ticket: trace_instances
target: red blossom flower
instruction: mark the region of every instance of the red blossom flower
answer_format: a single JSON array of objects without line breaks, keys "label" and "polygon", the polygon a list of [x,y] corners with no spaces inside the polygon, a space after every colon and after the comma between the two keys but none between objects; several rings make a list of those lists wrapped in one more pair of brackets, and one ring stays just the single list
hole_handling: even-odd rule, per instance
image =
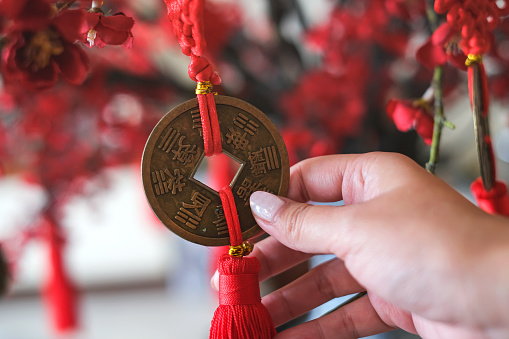
[{"label": "red blossom flower", "polygon": [[364,62],[359,60],[346,65],[351,72],[340,75],[336,75],[323,71],[314,71],[306,73],[302,78],[298,86],[281,98],[281,106],[291,120],[297,123],[298,121],[312,125],[316,124],[323,127],[328,135],[334,136],[338,139],[337,144],[342,140],[358,133],[366,111],[366,106],[363,97],[366,86],[366,76],[367,70]]},{"label": "red blossom flower", "polygon": [[433,68],[444,64],[448,61],[457,68],[462,70],[466,70],[465,62],[467,58],[463,52],[459,49],[458,44],[460,37],[459,32],[454,29],[447,23],[444,23],[437,28],[431,37],[427,40],[425,44],[418,49],[416,53],[416,58],[420,63],[429,68]]},{"label": "red blossom flower", "polygon": [[49,20],[54,13],[54,9],[47,0],[4,0],[0,2],[0,10],[10,21],[10,30],[40,30],[47,26]]},{"label": "red blossom flower", "polygon": [[385,0],[385,3],[384,3],[386,11],[391,15],[401,19],[410,21],[410,20],[425,13],[425,1],[400,0]]},{"label": "red blossom flower", "polygon": [[308,158],[332,154],[336,152],[336,145],[335,141],[329,138],[320,138],[307,127],[290,127],[281,131],[281,134],[285,142],[288,152],[290,165],[293,165],[302,160]]},{"label": "red blossom flower", "polygon": [[[4,2],[4,8],[10,8],[9,17],[11,24],[7,30],[7,45],[3,48],[0,62],[2,71],[6,81],[13,83],[18,81],[26,88],[42,89],[51,87],[57,82],[59,73],[67,81],[72,84],[79,84],[83,82],[87,74],[88,68],[88,58],[81,48],[73,43],[80,37],[77,23],[81,23],[83,11],[79,10],[65,10],[52,17],[53,8],[48,2],[28,0],[22,1],[16,7],[13,0]],[[37,20],[31,23],[31,6],[32,2],[37,3],[37,8],[44,14]]]},{"label": "red blossom flower", "polygon": [[412,101],[410,100],[399,100],[391,99],[388,103],[386,107],[387,114],[394,122],[398,130],[405,132],[413,129],[422,137],[426,144],[431,144],[432,140],[434,124],[434,117],[430,114],[428,103],[421,100]]},{"label": "red blossom flower", "polygon": [[80,41],[90,45],[90,47],[97,46],[101,48],[107,45],[121,45],[127,48],[131,48],[132,46],[133,36],[131,31],[134,24],[134,20],[122,13],[117,13],[110,16],[105,16],[100,12],[86,12],[84,15],[85,19],[80,29],[81,35]]}]

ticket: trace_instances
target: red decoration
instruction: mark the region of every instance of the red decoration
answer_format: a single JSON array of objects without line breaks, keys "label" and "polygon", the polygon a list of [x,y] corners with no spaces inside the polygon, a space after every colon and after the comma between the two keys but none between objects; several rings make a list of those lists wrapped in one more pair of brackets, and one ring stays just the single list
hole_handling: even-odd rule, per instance
[{"label": "red decoration", "polygon": [[134,20],[122,13],[117,13],[110,16],[106,16],[100,12],[86,12],[84,15],[84,20],[80,31],[81,33],[81,38],[80,40],[91,47],[96,46],[101,48],[107,45],[121,45],[127,48],[132,48],[133,36],[131,31],[134,25]]},{"label": "red decoration", "polygon": [[479,178],[473,182],[470,188],[473,195],[479,207],[488,213],[509,216],[509,199],[507,189],[505,183],[497,181],[494,186],[490,191],[485,191],[481,178]]},{"label": "red decoration", "polygon": [[36,8],[47,14],[39,16],[38,20],[32,22],[33,10],[30,5],[34,0],[20,1],[20,5],[14,6],[10,0],[3,5],[9,9],[11,24],[7,29],[8,39],[7,45],[2,51],[1,69],[6,81],[10,83],[20,81],[24,87],[40,89],[52,87],[57,81],[59,75],[72,84],[79,84],[84,81],[88,71],[88,58],[81,48],[73,44],[80,36],[78,24],[82,22],[83,14],[82,10],[64,10],[53,17],[50,4],[44,1],[37,1]]},{"label": "red decoration", "polygon": [[205,86],[201,92],[197,92],[202,124],[202,131],[204,142],[205,156],[209,156],[222,153],[219,124],[214,100],[212,96],[211,89],[205,84],[218,85],[221,83],[221,79],[210,62],[204,55],[206,51],[206,42],[204,37],[203,16],[204,0],[165,0],[168,11],[168,18],[172,22],[175,34],[184,54],[190,56],[191,60],[188,69],[189,76],[193,80]]},{"label": "red decoration", "polygon": [[[219,283],[219,306],[215,311],[210,332],[210,339],[271,339],[276,333],[272,320],[266,308],[261,302],[258,280],[260,265],[258,259],[254,257],[233,256],[225,253],[218,261]],[[231,246],[242,246],[242,236],[235,204],[230,186],[227,186],[218,192],[221,199],[230,237]]]},{"label": "red decoration", "polygon": [[447,21],[452,28],[461,33],[461,37],[459,45],[465,54],[483,54],[489,51],[493,41],[492,31],[497,27],[501,16],[507,15],[508,11],[507,4],[504,0],[504,7],[500,9],[497,5],[498,1],[486,0],[436,0],[434,8],[438,14],[443,14],[447,13]]},{"label": "red decoration", "polygon": [[67,275],[63,258],[63,240],[58,227],[51,219],[48,215],[43,224],[43,230],[46,232],[49,255],[50,270],[49,279],[43,292],[49,309],[54,329],[59,333],[71,332],[77,329],[77,314],[76,291],[71,281]]},{"label": "red decoration", "polygon": [[[288,29],[286,18],[297,9],[299,1],[286,8],[285,2],[272,6],[267,15],[254,20],[236,4],[198,0],[166,0],[169,22],[162,2],[110,0],[105,3],[118,14],[89,8],[93,1],[0,0],[0,70],[2,81],[0,88],[0,177],[17,173],[46,192],[48,210],[60,212],[71,197],[84,193],[84,183],[107,167],[138,163],[147,135],[166,109],[190,94],[171,64],[171,53],[179,46],[169,31],[174,28],[182,49],[190,57],[189,74],[193,81],[220,84],[219,69],[226,83],[223,90],[256,104],[282,128],[292,164],[306,157],[342,152],[363,152],[377,149],[415,154],[414,138],[403,144],[398,134],[386,122],[387,113],[401,131],[415,129],[428,144],[431,140],[433,125],[432,109],[419,100],[392,100],[384,111],[389,96],[416,98],[430,86],[431,73],[415,62],[414,43],[428,34],[423,1],[393,0],[364,0],[336,2],[328,17],[315,26],[304,12],[301,23],[290,20],[291,25],[300,25],[298,30]],[[484,53],[488,74],[482,77],[483,114],[488,114],[488,83],[495,100],[506,103],[509,86],[508,20],[500,19],[509,12],[508,1],[478,0],[437,0],[436,10],[445,15],[439,19],[441,25],[417,52],[417,60],[431,68],[448,63],[465,70],[466,53]],[[45,291],[56,330],[73,329],[76,324],[74,289],[65,272],[63,248],[65,243],[59,213],[53,212],[51,220],[54,236],[43,235],[51,249],[52,279]],[[202,111],[204,139],[208,155],[220,152],[212,94],[198,94]],[[507,197],[500,183],[488,192],[474,182],[472,190],[482,209],[506,215]],[[41,237],[37,222],[31,221],[16,237],[24,240],[13,252],[10,239],[1,239],[9,264],[14,268],[25,243]],[[446,105],[465,87],[462,74],[452,67],[444,67],[443,99]],[[107,48],[82,48],[90,45],[89,35],[95,46]],[[227,265],[235,266],[237,261],[227,257]],[[132,46],[130,50],[104,45]],[[257,268],[249,263],[253,276]],[[257,288],[253,277],[252,289]],[[232,299],[225,294],[223,301]]]},{"label": "red decoration", "polygon": [[398,130],[405,132],[414,129],[423,139],[427,144],[431,144],[432,140],[434,123],[434,118],[429,111],[429,104],[421,100],[412,101],[408,100],[399,100],[391,99],[386,108],[388,116],[393,120]]},{"label": "red decoration", "polygon": [[448,61],[457,68],[461,70],[466,70],[465,61],[467,58],[465,54],[458,48],[457,43],[460,33],[454,29],[447,23],[444,23],[439,26],[425,44],[416,51],[416,58],[420,63],[429,68],[434,68],[443,65]]},{"label": "red decoration", "polygon": [[[211,188],[217,190],[230,184],[236,173],[231,163],[233,160],[228,157],[227,155],[223,154],[224,155],[209,157],[208,160],[207,182]],[[224,254],[228,253],[228,246],[222,246],[218,247],[213,247],[209,260],[210,276],[216,271],[218,259]]]}]

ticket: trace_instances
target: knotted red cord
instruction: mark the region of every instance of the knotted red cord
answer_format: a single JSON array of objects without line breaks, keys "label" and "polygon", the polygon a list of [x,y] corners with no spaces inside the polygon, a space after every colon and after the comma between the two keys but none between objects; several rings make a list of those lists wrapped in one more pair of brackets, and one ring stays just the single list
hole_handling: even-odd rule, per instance
[{"label": "knotted red cord", "polygon": [[203,16],[204,0],[164,0],[168,10],[168,18],[172,22],[175,34],[184,54],[190,56],[191,60],[188,69],[188,73],[191,79],[198,83],[196,92],[199,104],[202,126],[202,133],[204,141],[204,151],[206,156],[211,156],[215,154],[221,154],[222,150],[219,125],[215,103],[212,92],[212,85],[218,85],[222,82],[219,76],[208,59],[204,55],[206,52],[206,42],[204,37]]},{"label": "knotted red cord", "polygon": [[229,185],[218,192],[223,205],[224,214],[227,221],[231,244],[230,253],[222,256],[218,261],[219,283],[219,306],[214,314],[210,334],[210,339],[271,339],[276,333],[272,320],[267,310],[261,302],[258,280],[260,265],[258,259],[254,257],[244,257],[247,245],[242,243],[242,234],[233,195]]}]

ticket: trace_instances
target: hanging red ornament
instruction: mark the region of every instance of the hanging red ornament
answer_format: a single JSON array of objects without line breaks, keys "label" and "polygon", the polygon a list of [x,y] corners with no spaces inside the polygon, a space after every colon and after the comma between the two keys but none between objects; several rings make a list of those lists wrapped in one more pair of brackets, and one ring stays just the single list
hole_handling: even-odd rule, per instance
[{"label": "hanging red ornament", "polygon": [[77,329],[77,309],[76,290],[66,271],[63,258],[64,241],[57,225],[48,215],[46,217],[43,225],[48,246],[49,256],[49,278],[43,291],[44,297],[47,302],[54,328],[57,333],[62,333],[71,332]]},{"label": "hanging red ornament", "polygon": [[219,283],[219,306],[215,312],[210,332],[210,339],[271,339],[276,333],[272,320],[267,310],[261,302],[258,280],[260,265],[258,259],[254,257],[243,257],[252,251],[252,245],[246,242],[242,242],[242,235],[234,199],[230,186],[225,186],[219,193],[228,226],[231,244],[229,253],[222,256],[218,261]]},{"label": "hanging red ornament", "polygon": [[[243,257],[251,252],[252,247],[243,241],[259,233],[261,229],[257,226],[249,207],[249,197],[254,191],[262,190],[284,195],[288,189],[289,169],[288,155],[283,140],[270,120],[256,108],[240,100],[222,96],[214,96],[211,86],[220,84],[220,79],[206,56],[206,45],[203,33],[203,0],[165,0],[168,8],[168,15],[184,54],[190,56],[189,75],[197,84],[197,98],[181,104],[164,116],[154,129],[147,142],[142,161],[142,177],[146,195],[152,209],[165,226],[187,240],[210,246],[230,245],[229,253],[220,257],[218,267],[220,274],[219,306],[215,313],[209,338],[240,339],[268,339],[276,334],[270,315],[261,302],[258,279],[260,265],[256,257]],[[223,153],[243,164],[231,183],[218,192],[197,181],[194,177],[203,157]],[[221,179],[218,172],[215,179]]]},{"label": "hanging red ornament", "polygon": [[469,54],[465,63],[468,68],[468,84],[471,107],[472,106],[475,133],[475,137],[481,176],[471,186],[471,190],[480,208],[489,213],[505,215],[509,215],[509,199],[507,192],[506,185],[496,179],[496,169],[495,158],[492,145],[489,127],[489,99],[486,73],[482,61],[482,56]]}]

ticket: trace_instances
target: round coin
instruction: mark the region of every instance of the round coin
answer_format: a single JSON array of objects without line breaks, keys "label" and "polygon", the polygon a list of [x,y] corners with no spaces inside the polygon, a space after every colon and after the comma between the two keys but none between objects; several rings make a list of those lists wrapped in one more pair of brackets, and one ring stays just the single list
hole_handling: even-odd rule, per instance
[{"label": "round coin", "polygon": [[[197,100],[193,99],[179,105],[166,114],[155,127],[147,141],[142,160],[142,180],[146,196],[152,209],[161,222],[174,233],[189,241],[208,246],[221,246],[230,244],[227,226],[218,192],[194,178],[197,170],[204,156],[204,151],[199,108]],[[264,191],[284,196],[287,192],[289,181],[289,163],[287,151],[283,139],[270,119],[255,107],[239,99],[223,96],[214,96],[219,122],[223,152],[241,164],[238,172],[230,185],[232,190],[244,241],[262,231],[254,220],[249,205],[249,197],[255,191]]]}]

